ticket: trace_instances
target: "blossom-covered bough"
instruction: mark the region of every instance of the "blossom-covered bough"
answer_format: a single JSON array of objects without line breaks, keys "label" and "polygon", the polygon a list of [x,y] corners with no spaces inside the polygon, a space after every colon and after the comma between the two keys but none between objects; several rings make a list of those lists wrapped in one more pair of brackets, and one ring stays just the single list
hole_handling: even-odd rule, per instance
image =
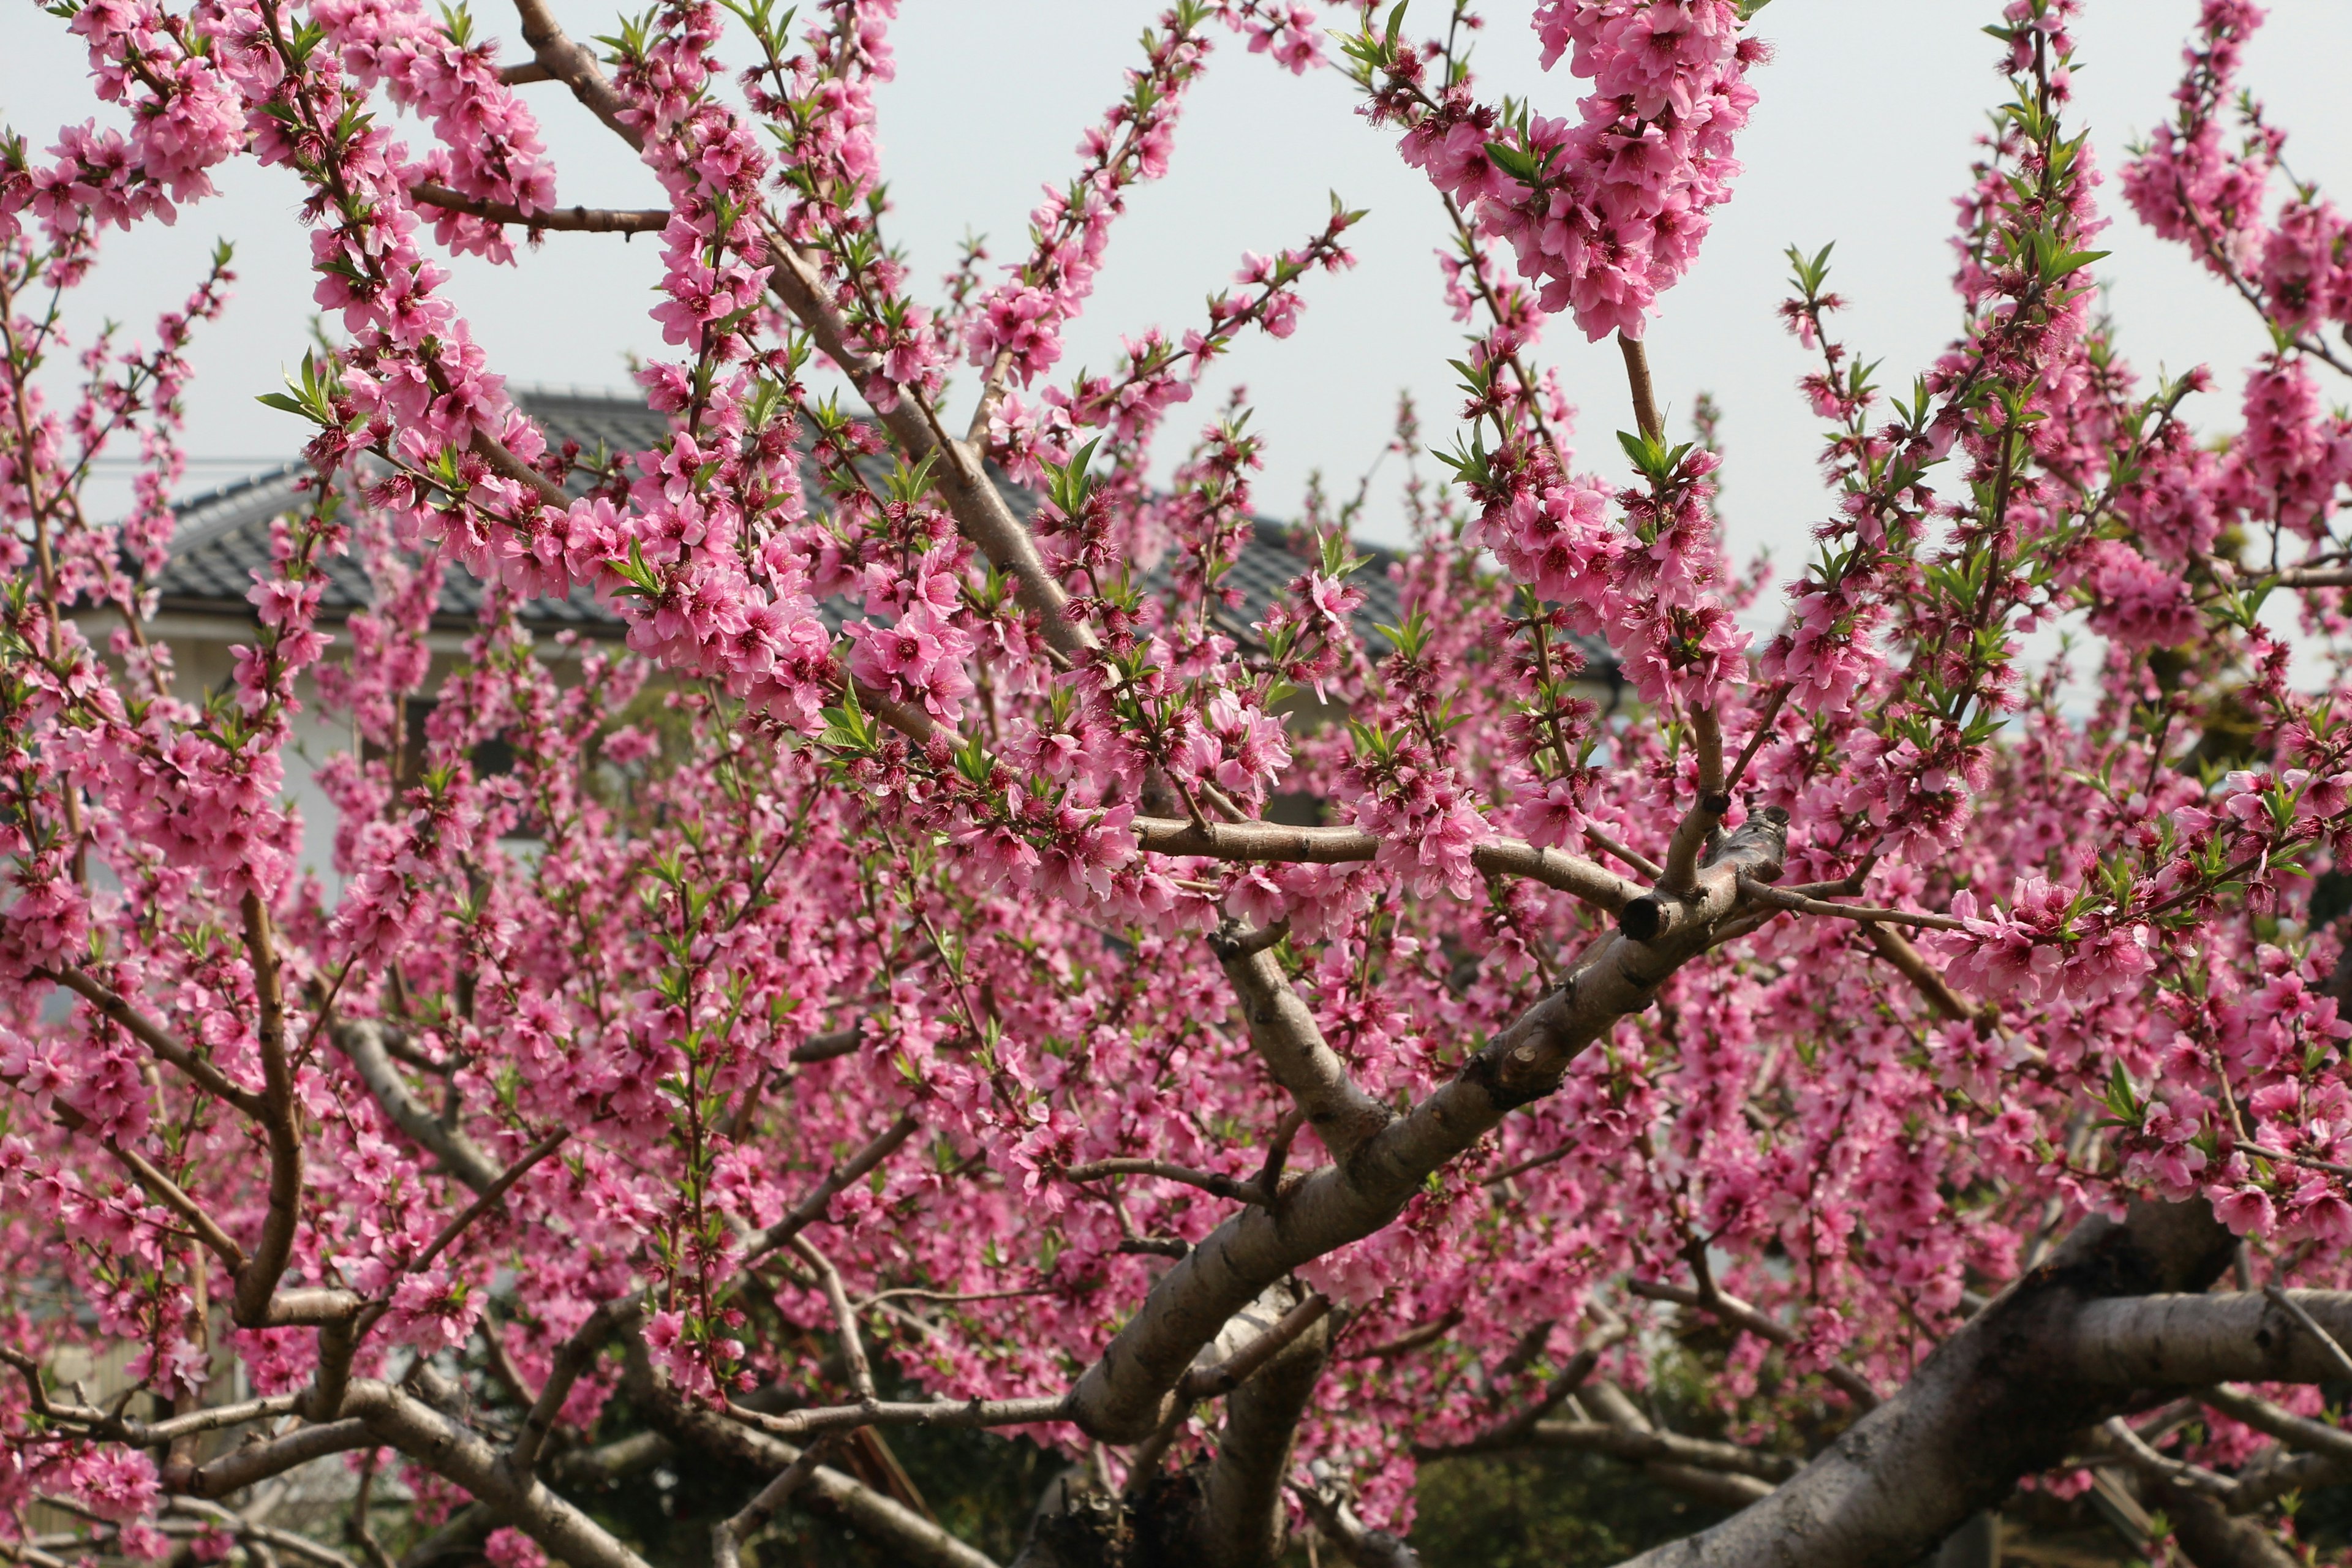
[{"label": "blossom-covered bough", "polygon": [[[1833,501],[1773,636],[1741,629],[1762,584],[1722,557],[1710,443],[1668,439],[1641,344],[1729,190],[1762,46],[1732,0],[1544,0],[1535,24],[1561,113],[1484,98],[1466,64],[1473,6],[1388,7],[1179,0],[1001,270],[976,245],[930,303],[888,243],[872,94],[890,72],[891,0],[664,4],[592,50],[517,0],[525,61],[415,0],[86,0],[57,8],[89,46],[99,117],[0,152],[0,1501],[12,1555],[392,1562],[370,1521],[379,1473],[496,1562],[640,1568],[639,1548],[582,1506],[600,1481],[680,1459],[740,1483],[708,1551],[732,1568],[787,1508],[818,1510],[915,1563],[990,1563],[849,1458],[908,1426],[1017,1429],[1075,1461],[1027,1531],[1024,1561],[1271,1563],[1297,1526],[1358,1563],[1404,1563],[1415,1468],[1535,1446],[1608,1454],[1734,1512],[1645,1563],[1906,1563],[2017,1490],[2125,1494],[2198,1564],[2285,1563],[2293,1499],[2352,1473],[2315,1385],[2352,1376],[2340,937],[2352,824],[2352,740],[2339,717],[2352,544],[2333,531],[2352,428],[2322,405],[2352,310],[2347,220],[2307,185],[2270,205],[2284,140],[2234,88],[2252,6],[2208,0],[2177,109],[2123,177],[2135,213],[2215,270],[2275,337],[2219,447],[2203,373],[2147,387],[2095,309],[2098,174],[2069,108],[2071,0],[2012,0],[1996,20],[2011,88],[1960,209],[1961,336],[1897,398],[1840,341],[1825,253],[1799,254],[1790,303]],[[1163,423],[1236,337],[1285,334],[1360,215],[1243,264],[1204,317],[1140,331],[1108,374],[1055,374],[1129,194],[1165,170],[1185,93],[1229,31],[1295,71],[1339,68],[1436,191],[1444,291],[1471,334],[1446,486],[1408,481],[1402,623],[1365,640],[1346,539],[1329,532],[1257,623],[1225,581],[1253,528],[1258,439],[1227,409],[1157,488],[1144,478]],[[175,218],[247,157],[299,193],[332,342],[275,401],[310,423],[315,481],[278,529],[232,680],[197,689],[152,630],[188,341],[231,282],[226,254],[147,348],[65,342],[60,310],[112,227]],[[665,359],[641,376],[671,434],[643,453],[551,448],[469,334],[439,252],[527,265],[612,233],[659,233]],[[640,153],[668,196],[653,213],[560,205],[536,114],[591,113]],[[1628,373],[1619,481],[1580,468],[1540,332],[1562,312]],[[334,888],[300,869],[288,760],[303,704],[349,724],[351,750],[307,762],[336,809]],[[347,1542],[305,1538],[249,1505],[294,1468],[339,1455],[358,1478]],[[588,589],[626,621],[626,647],[529,632],[529,603]],[[456,667],[436,671],[427,636],[446,573],[495,585]],[[100,452],[137,443],[136,504],[117,522],[81,499]],[[1716,1413],[1709,1435],[1667,1430],[1637,1394],[1670,1376]],[[373,605],[323,623],[324,562],[362,561]],[[1580,678],[1603,646],[1629,696],[1603,710]],[[2046,669],[2021,650],[2053,622],[2079,634]]]}]

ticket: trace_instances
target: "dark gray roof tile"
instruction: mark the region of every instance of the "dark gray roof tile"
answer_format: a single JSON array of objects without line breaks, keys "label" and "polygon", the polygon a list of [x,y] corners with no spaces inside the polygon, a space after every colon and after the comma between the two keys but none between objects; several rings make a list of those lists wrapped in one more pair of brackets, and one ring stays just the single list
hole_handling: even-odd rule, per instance
[{"label": "dark gray roof tile", "polygon": [[[175,509],[179,521],[166,565],[157,583],[163,610],[245,616],[255,572],[268,567],[271,522],[301,503],[307,466],[297,462],[183,501]],[[541,424],[551,447],[576,441],[583,453],[647,450],[668,432],[668,419],[629,394],[545,388],[516,390],[517,404]],[[1314,542],[1280,523],[1261,520],[1224,583],[1239,590],[1243,604],[1219,612],[1220,625],[1242,638],[1316,560]],[[523,618],[544,631],[572,627],[594,636],[618,636],[623,623],[583,586],[565,600],[539,599],[524,607]],[[1367,596],[1356,617],[1359,631],[1375,649],[1386,642],[1374,628],[1399,620],[1398,590],[1386,573],[1393,557],[1384,550],[1366,549],[1372,561],[1353,578]],[[369,589],[358,562],[345,556],[330,562],[322,608],[336,617],[366,606]],[[464,571],[446,575],[436,621],[453,629],[475,624],[483,601],[482,585]],[[1018,515],[1034,513],[1039,498],[1021,487],[999,480]],[[830,604],[820,608],[829,628],[836,630],[849,605]],[[1170,578],[1164,563],[1145,579],[1147,587],[1164,589]]]}]

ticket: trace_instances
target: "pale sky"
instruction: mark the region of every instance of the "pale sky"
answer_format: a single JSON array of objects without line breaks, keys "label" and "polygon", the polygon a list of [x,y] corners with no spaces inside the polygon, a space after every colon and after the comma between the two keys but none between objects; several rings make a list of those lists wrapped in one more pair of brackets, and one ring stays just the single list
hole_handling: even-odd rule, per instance
[{"label": "pale sky", "polygon": [[[2004,88],[1980,26],[1999,15],[1993,0],[1778,0],[1759,22],[1778,57],[1753,78],[1762,98],[1738,150],[1747,168],[1693,272],[1665,298],[1650,338],[1661,396],[1678,432],[1702,388],[1723,405],[1727,518],[1738,553],[1769,547],[1784,572],[1796,568],[1828,500],[1815,477],[1819,426],[1793,387],[1811,362],[1777,322],[1788,245],[1837,244],[1833,286],[1851,301],[1845,332],[1863,357],[1885,360],[1882,384],[1902,389],[1947,342],[1956,323],[1948,240],[1974,135]],[[1159,323],[1180,334],[1248,251],[1297,243],[1322,224],[1331,190],[1371,215],[1355,232],[1358,268],[1309,281],[1300,329],[1286,342],[1248,337],[1170,423],[1162,458],[1173,458],[1236,381],[1246,384],[1268,445],[1260,510],[1291,516],[1311,468],[1344,489],[1386,438],[1400,389],[1421,402],[1425,445],[1451,446],[1458,399],[1446,361],[1461,353],[1432,255],[1444,237],[1435,194],[1395,155],[1394,137],[1353,117],[1351,89],[1330,70],[1296,79],[1222,33],[1185,109],[1169,178],[1137,193],[1061,368],[1108,367],[1121,336]],[[1068,178],[1079,133],[1110,101],[1160,0],[906,0],[893,35],[900,71],[880,100],[886,168],[896,208],[887,226],[926,283],[946,272],[967,229],[989,236],[996,261],[1017,256],[1041,184]],[[241,164],[173,229],[112,237],[76,320],[111,316],[139,331],[187,291],[216,236],[236,242],[241,279],[226,316],[198,337],[188,423],[192,493],[298,447],[302,431],[255,402],[302,353],[313,305],[292,177]],[[511,383],[624,387],[625,355],[662,350],[646,311],[658,257],[649,238],[555,234],[517,270],[458,262],[453,296]],[[2265,343],[2258,323],[2224,289],[2140,230],[2109,186],[2112,299],[2126,355],[2146,372],[2209,363],[2221,380],[2194,417],[2208,429],[2234,426],[2239,372]],[[2340,82],[2352,51],[2352,3],[2281,0],[2251,55],[2250,80],[2291,135],[2287,157],[2300,176],[2352,194],[2352,107]],[[2164,118],[2196,0],[2093,0],[2082,30],[2074,123],[2091,126],[2101,167],[2114,172],[2129,142]],[[60,121],[92,115],[79,42],[35,5],[0,11],[0,117],[43,148]],[[638,206],[658,199],[652,178],[556,84],[526,88],[553,153],[562,204]],[[1586,343],[1563,318],[1543,344],[1580,405],[1579,456],[1613,479],[1625,468],[1610,433],[1632,425],[1615,346]],[[1549,112],[1568,113],[1581,85],[1537,71],[1527,0],[1500,0],[1477,57],[1488,90],[1525,94]],[[613,30],[612,14],[583,0],[556,0],[575,37]],[[1369,536],[1394,537],[1392,492],[1377,484]],[[494,0],[476,0],[477,31],[514,32]]]}]

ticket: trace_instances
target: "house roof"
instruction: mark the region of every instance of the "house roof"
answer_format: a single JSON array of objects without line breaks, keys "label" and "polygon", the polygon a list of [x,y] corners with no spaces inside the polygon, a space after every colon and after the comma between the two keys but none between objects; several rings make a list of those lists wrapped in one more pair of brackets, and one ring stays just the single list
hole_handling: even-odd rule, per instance
[{"label": "house roof", "polygon": [[[301,503],[300,482],[310,473],[307,464],[296,461],[182,501],[168,559],[157,583],[163,612],[251,619],[247,595],[256,572],[269,566],[271,522]],[[646,450],[668,432],[668,420],[634,395],[578,389],[533,388],[515,392],[517,404],[540,423],[551,447],[573,441],[585,452]],[[1244,637],[1315,558],[1314,540],[1280,523],[1259,519],[1224,582],[1241,594],[1242,605],[1218,614],[1227,632]],[[588,635],[618,637],[625,627],[620,618],[583,586],[566,599],[536,598],[522,608],[523,620],[542,632],[572,627]],[[1371,563],[1354,579],[1366,595],[1356,618],[1362,635],[1379,644],[1378,624],[1399,622],[1399,590],[1381,569],[1393,558],[1388,551],[1360,546]],[[320,609],[331,619],[367,607],[371,590],[358,561],[343,555],[328,561]],[[485,598],[481,583],[464,570],[446,573],[435,621],[448,630],[472,626]],[[1035,495],[1001,477],[997,481],[1021,516],[1033,512],[1039,502]],[[847,605],[829,604],[820,613],[835,626]],[[1147,587],[1166,586],[1165,564],[1147,578]],[[814,470],[807,476],[813,494],[819,489]]]}]

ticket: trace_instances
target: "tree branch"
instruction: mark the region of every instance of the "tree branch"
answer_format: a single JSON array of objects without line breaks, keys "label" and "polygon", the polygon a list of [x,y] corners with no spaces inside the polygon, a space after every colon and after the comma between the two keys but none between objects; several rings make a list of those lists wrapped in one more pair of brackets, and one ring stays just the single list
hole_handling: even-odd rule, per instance
[{"label": "tree branch", "polygon": [[1897,970],[1940,1015],[1952,1021],[1968,1023],[1982,1016],[1982,1010],[1968,1003],[1902,934],[1877,923],[1864,922],[1861,930],[1874,950]]},{"label": "tree branch", "polygon": [[[242,1540],[256,1542],[328,1568],[356,1568],[349,1558],[293,1531],[271,1527],[207,1500],[182,1498],[173,1500],[172,1511],[190,1514]],[[199,1528],[192,1521],[182,1529]]]},{"label": "tree branch", "polygon": [[1664,441],[1663,420],[1656,405],[1653,379],[1643,342],[1620,331],[1617,339],[1625,365],[1633,411],[1641,433],[1653,441]]},{"label": "tree branch", "polygon": [[80,970],[71,969],[52,975],[54,981],[79,995],[199,1087],[250,1118],[260,1119],[264,1109],[262,1097],[240,1087],[177,1038],[175,1035],[131,1007],[126,1000]]},{"label": "tree branch", "polygon": [[[2343,1375],[2335,1353],[2274,1300],[2255,1292],[2210,1295],[2149,1294],[2090,1303],[2081,1312],[2074,1335],[2081,1377],[2104,1384],[2154,1389],[2188,1389],[2229,1381],[2273,1383],[2329,1381]],[[2352,1292],[2285,1292],[2288,1304],[2334,1337],[2352,1336]]]},{"label": "tree branch", "polygon": [[1535,1423],[1523,1439],[1530,1446],[1600,1454],[1636,1463],[1660,1461],[1741,1475],[1774,1484],[1786,1479],[1799,1469],[1798,1462],[1784,1456],[1760,1453],[1737,1445],[1655,1431],[1639,1431],[1599,1422],[1547,1420]]},{"label": "tree branch", "polygon": [[[1182,1400],[1187,1403],[1214,1398],[1232,1393],[1317,1325],[1330,1312],[1329,1299],[1311,1291],[1289,1309],[1277,1321],[1219,1363],[1190,1371],[1181,1386]],[[1318,1334],[1317,1339],[1328,1342],[1328,1334]]]},{"label": "tree branch", "polygon": [[912,1110],[904,1111],[893,1123],[845,1163],[828,1173],[804,1200],[775,1224],[745,1238],[744,1261],[747,1266],[784,1245],[806,1226],[823,1218],[833,1196],[861,1179],[906,1142],[920,1124]]},{"label": "tree branch", "polygon": [[863,1038],[862,1025],[849,1027],[810,1037],[793,1048],[789,1059],[797,1065],[832,1059],[850,1054],[857,1048]]},{"label": "tree branch", "polygon": [[1446,1083],[1340,1161],[1307,1174],[1286,1191],[1277,1212],[1252,1205],[1232,1215],[1160,1278],[1146,1300],[1078,1382],[1073,1415],[1084,1429],[1106,1442],[1138,1442],[1160,1426],[1194,1356],[1236,1312],[1296,1268],[1388,1225],[1433,1173],[1465,1152],[1513,1110],[1555,1091],[1573,1059],[1625,1016],[1646,1007],[1675,968],[1706,950],[1714,927],[1737,905],[1737,873],[1777,864],[1785,849],[1786,814],[1759,810],[1729,837],[1717,864],[1701,869],[1695,892],[1654,921],[1654,940],[1641,940],[1621,927],[1591,942],[1564,973],[1559,986],[1500,1032]]},{"label": "tree branch", "polygon": [[[1045,563],[1027,526],[1013,512],[970,446],[938,432],[913,391],[898,391],[882,368],[852,345],[850,325],[842,316],[820,271],[786,237],[772,229],[769,236],[770,288],[809,331],[815,345],[853,380],[912,468],[935,452],[942,456],[931,477],[961,531],[992,563],[1015,580],[1020,604],[1038,616],[1046,643],[1066,658],[1074,658],[1094,647],[1093,634],[1069,615],[1067,594]],[[899,394],[886,396],[885,386]]]},{"label": "tree branch", "polygon": [[801,1486],[811,1479],[820,1464],[827,1443],[822,1441],[803,1452],[734,1515],[712,1526],[712,1568],[740,1568],[740,1545],[755,1538]]},{"label": "tree branch", "polygon": [[170,1461],[163,1468],[162,1481],[167,1491],[197,1498],[218,1499],[322,1457],[370,1446],[374,1440],[363,1421],[343,1419],[326,1424],[302,1426],[287,1435],[265,1442],[244,1445],[199,1466]]},{"label": "tree branch", "polygon": [[528,213],[512,205],[474,199],[436,184],[424,184],[411,188],[409,194],[413,201],[432,208],[466,214],[496,223],[526,226],[533,230],[630,234],[659,232],[667,226],[672,215],[668,209],[599,209],[580,205]]},{"label": "tree branch", "polygon": [[[1663,1458],[1640,1460],[1644,1473],[1665,1486],[1720,1507],[1741,1508],[1769,1495],[1773,1488],[1750,1476]],[[1592,1384],[1589,1394],[1592,1405],[1611,1428],[1637,1439],[1673,1435],[1657,1433],[1646,1416],[1614,1385],[1604,1380]]]},{"label": "tree branch", "polygon": [[1783,891],[1750,881],[1742,890],[1756,903],[1790,911],[1867,922],[1888,922],[1939,931],[1965,930],[1965,922],[1956,918],[1920,911],[1839,903]]},{"label": "tree branch", "polygon": [[418,1257],[405,1267],[408,1273],[426,1268],[481,1215],[497,1205],[506,1194],[530,1171],[562,1146],[572,1133],[567,1127],[544,1138],[486,1186],[465,1210],[449,1221]]},{"label": "tree branch", "polygon": [[1696,798],[1678,820],[1670,840],[1659,883],[1662,889],[1678,894],[1693,888],[1701,852],[1730,807],[1730,799],[1724,787],[1724,764],[1719,724],[1711,707],[1692,710],[1691,725],[1696,754]]},{"label": "tree branch", "polygon": [[[108,1140],[103,1144],[147,1193],[186,1222],[200,1242],[234,1274],[247,1261],[244,1251],[189,1194],[137,1152]],[[77,1112],[74,1121],[83,1121]]]},{"label": "tree branch", "polygon": [[1343,1162],[1395,1119],[1392,1110],[1357,1086],[1344,1060],[1328,1044],[1312,1012],[1296,992],[1269,946],[1249,942],[1229,921],[1211,935],[1208,942],[1236,993],[1250,1041],[1269,1071],[1334,1156]]},{"label": "tree branch", "polygon": [[2352,1377],[2352,1356],[2348,1356],[2336,1336],[2325,1327],[2289,1292],[2273,1281],[2263,1286],[2263,1295],[2289,1315],[2301,1329],[2316,1342],[2339,1377]]},{"label": "tree branch", "polygon": [[501,1463],[519,1481],[533,1473],[544,1443],[576,1384],[614,1334],[634,1326],[644,1310],[640,1298],[624,1297],[601,1303],[555,1352],[546,1381],[521,1424]]},{"label": "tree branch", "polygon": [[499,1165],[459,1128],[447,1125],[411,1092],[392,1061],[384,1038],[384,1026],[373,1019],[339,1020],[330,1030],[330,1037],[352,1066],[365,1088],[392,1121],[416,1144],[431,1153],[446,1173],[478,1194],[489,1187],[499,1176]]},{"label": "tree branch", "polygon": [[[835,1519],[879,1545],[909,1568],[996,1568],[993,1561],[930,1521],[828,1466],[819,1466],[809,1474],[798,1495],[803,1506]],[[677,1444],[770,1478],[798,1461],[802,1449],[709,1410],[688,1405],[653,1369],[640,1342],[633,1343],[626,1386],[655,1428]]]},{"label": "tree branch", "polygon": [[805,1238],[796,1235],[788,1243],[793,1251],[816,1273],[822,1292],[834,1317],[852,1391],[863,1405],[878,1403],[878,1394],[865,1348],[857,1314],[849,1299],[839,1273],[826,1257]]},{"label": "tree branch", "polygon": [[[1975,1512],[1998,1504],[2021,1477],[2065,1458],[2076,1433],[2116,1414],[2140,1391],[2174,1385],[2167,1363],[2172,1352],[2138,1339],[2137,1357],[2118,1344],[2105,1356],[2085,1353],[2093,1344],[2118,1338],[2097,1328],[2103,1316],[2120,1325],[2150,1323],[2142,1293],[2200,1290],[2226,1270],[2237,1240],[2200,1204],[2135,1205],[2121,1224],[2097,1216],[2080,1226],[2047,1263],[2016,1283],[1934,1350],[1898,1394],[1862,1417],[1773,1494],[1710,1530],[1634,1558],[1639,1568],[1862,1568],[1916,1561]],[[2164,1296],[2157,1300],[2200,1301],[2202,1297]]]},{"label": "tree branch", "polygon": [[1069,1400],[1067,1394],[998,1400],[904,1402],[872,1401],[852,1405],[813,1407],[775,1415],[735,1404],[728,1405],[730,1415],[772,1436],[788,1438],[817,1436],[864,1426],[961,1429],[1033,1425],[1066,1419]]},{"label": "tree branch", "polygon": [[574,97],[635,150],[643,152],[643,137],[622,118],[625,105],[591,50],[571,40],[554,19],[544,0],[515,0],[524,42],[532,50],[534,62],[552,77],[565,83]]},{"label": "tree branch", "polygon": [[344,1404],[372,1439],[391,1447],[502,1512],[509,1523],[572,1568],[648,1568],[642,1559],[572,1505],[533,1478],[510,1472],[487,1441],[422,1401],[377,1380],[353,1380]]},{"label": "tree branch", "polygon": [[1268,1201],[1265,1189],[1259,1184],[1161,1161],[1130,1158],[1111,1158],[1070,1167],[1063,1173],[1071,1182],[1085,1183],[1117,1175],[1138,1175],[1171,1181],[1198,1188],[1215,1196],[1240,1203],[1263,1203]]},{"label": "tree branch", "polygon": [[[1795,1331],[1741,1299],[1720,1290],[1709,1280],[1705,1290],[1637,1279],[1625,1282],[1629,1293],[1650,1300],[1665,1301],[1708,1312],[1729,1325],[1784,1348],[1796,1340]],[[1832,1362],[1823,1369],[1823,1376],[1865,1411],[1881,1404],[1881,1394],[1868,1380],[1841,1362]]]},{"label": "tree branch", "polygon": [[2294,1448],[2324,1455],[2344,1464],[2352,1465],[2352,1435],[2334,1426],[2295,1415],[2266,1400],[2225,1384],[2200,1391],[2196,1397],[2204,1404]]},{"label": "tree branch", "polygon": [[[1254,1375],[1246,1373],[1228,1397],[1214,1458],[1201,1479],[1201,1511],[1196,1535],[1209,1568],[1265,1568],[1282,1556],[1287,1535],[1282,1488],[1291,1462],[1298,1426],[1331,1352],[1327,1300],[1311,1294],[1225,1363],[1229,1367],[1279,1339],[1280,1342],[1260,1358]],[[1296,1330],[1289,1326],[1313,1309]]]},{"label": "tree branch", "polygon": [[[1262,822],[1196,824],[1183,819],[1137,817],[1129,824],[1145,852],[1255,863],[1347,864],[1374,859],[1381,841],[1373,835],[1352,826],[1304,826]],[[1644,889],[1594,862],[1554,849],[1540,849],[1517,840],[1490,839],[1473,847],[1472,863],[1480,871],[1535,880],[1613,914]]]},{"label": "tree branch", "polygon": [[1375,1530],[1364,1524],[1345,1498],[1332,1489],[1292,1488],[1322,1534],[1357,1568],[1422,1568],[1417,1553],[1405,1542],[1385,1531]]}]

